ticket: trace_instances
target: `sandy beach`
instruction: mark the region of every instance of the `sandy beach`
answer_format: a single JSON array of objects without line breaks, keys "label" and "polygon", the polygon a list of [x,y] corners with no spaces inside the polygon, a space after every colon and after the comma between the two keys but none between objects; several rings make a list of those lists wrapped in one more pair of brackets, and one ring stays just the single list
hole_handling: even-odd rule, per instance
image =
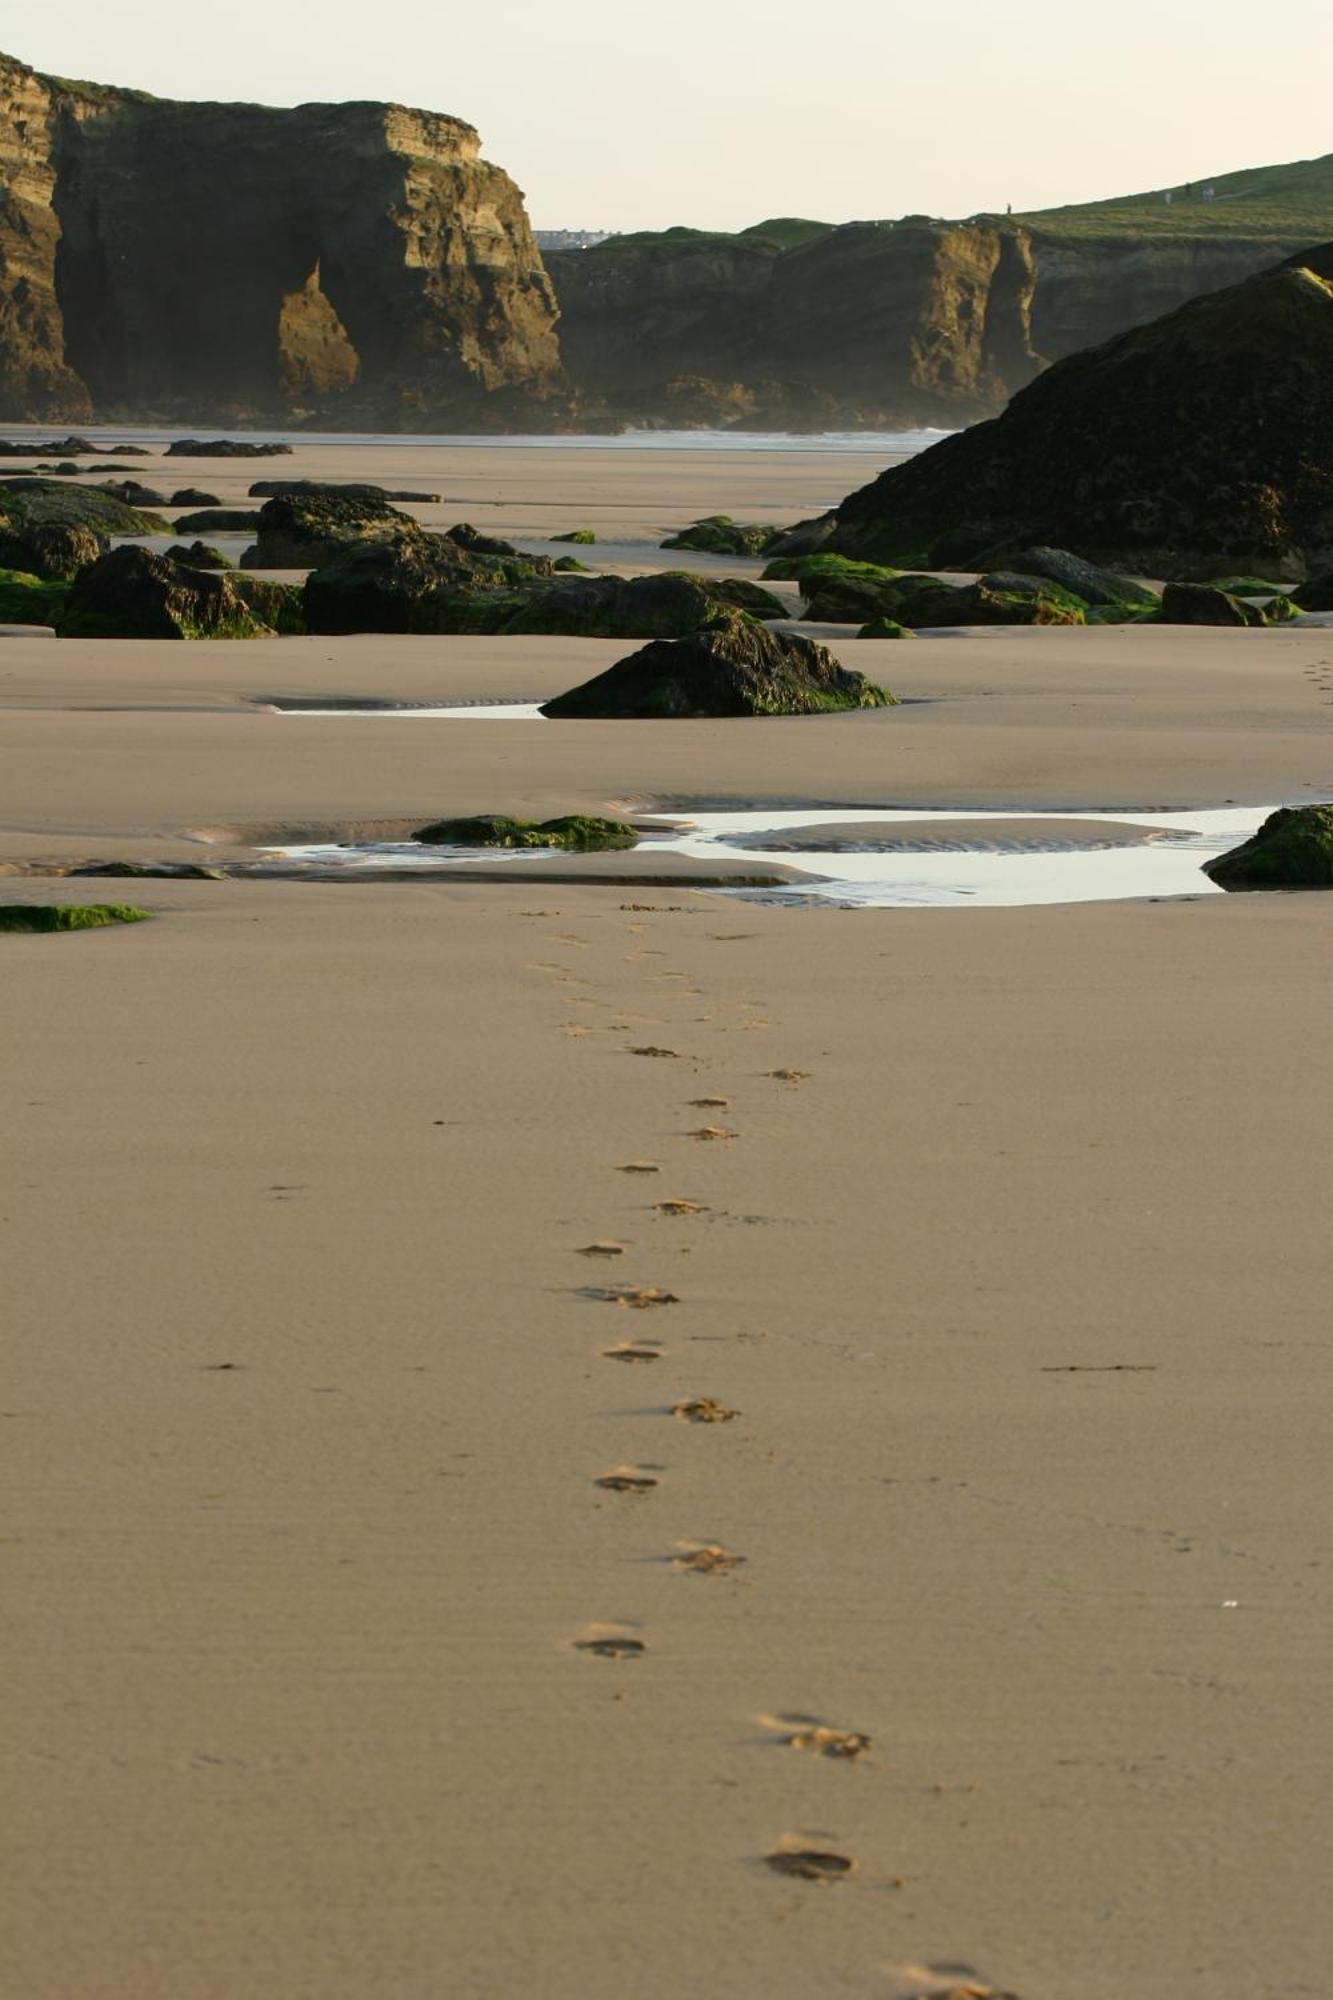
[{"label": "sandy beach", "polygon": [[[976,1987],[1031,2000],[1281,2000],[1328,1990],[1327,1799],[1328,992],[1333,900],[1317,893],[1005,910],[782,908],[648,875],[642,852],[506,881],[104,880],[49,873],[87,859],[243,861],[262,843],[406,826],[450,812],[675,811],[752,803],[858,808],[1150,811],[1333,798],[1333,630],[989,630],[834,650],[902,696],[902,707],[826,718],[726,723],[465,722],[272,713],[272,699],[543,700],[633,649],[572,639],[306,639],[187,645],[0,639],[0,892],[6,901],[133,901],[155,921],[94,934],[0,939],[7,1128],[0,1201],[10,1312],[4,1415],[7,1926],[0,1989],[26,2000],[680,2000],[897,1999]],[[590,525],[628,568],[674,563],[655,543],[698,514],[794,521],[871,475],[860,454],[455,448],[315,446],[270,463],[140,460],[139,476],[241,496],[254,477],[361,478],[448,495],[421,515],[527,538]],[[833,1879],[807,1880],[773,1857],[809,1850]]]}]

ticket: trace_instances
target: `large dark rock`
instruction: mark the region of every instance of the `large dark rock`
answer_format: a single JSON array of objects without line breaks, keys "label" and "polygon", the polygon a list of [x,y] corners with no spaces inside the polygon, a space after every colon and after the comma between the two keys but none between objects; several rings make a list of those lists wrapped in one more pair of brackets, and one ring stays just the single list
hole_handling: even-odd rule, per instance
[{"label": "large dark rock", "polygon": [[1014,568],[1023,574],[1053,581],[1074,594],[1089,606],[1110,608],[1135,607],[1148,611],[1155,610],[1160,604],[1160,594],[1149,586],[1123,574],[1103,568],[1063,549],[1037,547],[1024,550],[1015,558]]},{"label": "large dark rock", "polygon": [[1246,602],[1218,588],[1206,584],[1170,583],[1165,586],[1159,616],[1162,623],[1188,625],[1263,627],[1267,621],[1263,612],[1257,605]]},{"label": "large dark rock", "polygon": [[244,567],[281,569],[318,567],[351,543],[386,540],[396,534],[411,532],[416,524],[385,501],[352,498],[325,492],[276,497],[266,502],[259,512],[256,543],[241,557]]},{"label": "large dark rock", "polygon": [[164,551],[167,559],[192,568],[222,571],[234,569],[234,564],[216,548],[199,540],[190,545],[176,544]]},{"label": "large dark rock", "polygon": [[51,524],[88,527],[101,534],[113,536],[139,536],[166,532],[168,525],[160,516],[128,505],[115,495],[99,488],[52,479],[19,477],[0,481],[0,511],[14,528]]},{"label": "large dark rock", "polygon": [[218,496],[202,489],[187,487],[172,493],[170,504],[173,508],[219,508],[222,504]]},{"label": "large dark rock", "polygon": [[109,492],[130,507],[144,509],[164,508],[172,504],[167,495],[136,480],[125,479],[101,482],[102,490]]},{"label": "large dark rock", "polygon": [[545,703],[542,713],[552,718],[662,718],[802,715],[892,705],[895,698],[857,673],[844,669],[826,648],[803,636],[774,632],[738,613],[729,612],[705,629],[678,640],[657,640],[581,686]]},{"label": "large dark rock", "polygon": [[88,526],[75,522],[40,521],[15,529],[0,528],[0,567],[24,572],[49,581],[70,581],[84,568],[96,561],[109,545],[107,538]]},{"label": "large dark rock", "polygon": [[468,522],[461,522],[443,531],[443,537],[471,554],[514,557],[519,553],[515,547],[505,540],[487,535]]},{"label": "large dark rock", "polygon": [[293,447],[285,443],[265,443],[232,439],[204,440],[193,438],[175,440],[166,449],[166,456],[183,457],[233,458],[256,458],[283,455],[292,455]]},{"label": "large dark rock", "polygon": [[248,489],[250,497],[259,498],[328,494],[344,498],[390,502],[437,503],[441,496],[436,492],[385,489],[375,484],[322,482],[307,480],[262,479],[252,483]]},{"label": "large dark rock", "polygon": [[249,533],[258,531],[259,515],[257,510],[216,507],[206,508],[178,517],[174,524],[174,531],[178,534],[229,533]]},{"label": "large dark rock", "polygon": [[122,546],[111,551],[76,578],[57,628],[61,637],[89,637],[115,639],[237,639],[265,636],[274,629],[253,612],[234,587],[232,577],[183,566],[138,547]]},{"label": "large dark rock", "polygon": [[1290,594],[1301,611],[1333,611],[1333,568],[1312,577]]},{"label": "large dark rock", "polygon": [[1224,855],[1204,864],[1204,871],[1221,887],[1228,890],[1298,889],[1333,888],[1333,804],[1320,804],[1280,809],[1269,816],[1251,839]]},{"label": "large dark rock", "polygon": [[888,471],[841,503],[832,520],[830,547],[875,560],[955,568],[992,567],[1030,546],[1077,547],[1098,562],[1154,575],[1208,576],[1224,568],[1287,579],[1333,561],[1333,244],[1326,245],[1058,364],[1014,398],[1002,417],[958,434]]},{"label": "large dark rock", "polygon": [[500,631],[534,589],[544,587],[553,570],[549,560],[476,556],[447,538],[418,531],[383,540],[348,543],[311,573],[304,586],[305,615],[310,632],[484,633]]},{"label": "large dark rock", "polygon": [[819,576],[801,587],[808,595],[805,617],[811,622],[866,622],[883,617],[911,627],[1080,624],[1086,621],[1083,603],[1051,580],[1006,573],[986,574],[971,584],[955,585],[927,575],[886,576],[881,583],[852,577]]},{"label": "large dark rock", "polygon": [[697,577],[678,571],[630,578],[607,576],[571,577],[533,595],[515,610],[503,629],[510,632],[618,639],[679,637],[699,630],[730,608],[769,618],[785,618],[788,608],[776,596],[745,580]]}]

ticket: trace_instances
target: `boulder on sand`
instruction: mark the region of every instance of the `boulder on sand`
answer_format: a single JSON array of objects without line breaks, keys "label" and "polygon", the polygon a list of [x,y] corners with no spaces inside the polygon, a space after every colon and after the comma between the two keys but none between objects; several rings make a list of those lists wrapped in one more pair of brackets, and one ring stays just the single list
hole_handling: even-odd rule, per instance
[{"label": "boulder on sand", "polygon": [[121,546],[106,554],[76,577],[57,627],[60,636],[126,639],[237,639],[271,635],[272,627],[257,617],[233,586],[230,576],[189,568],[136,546]]},{"label": "boulder on sand", "polygon": [[748,580],[696,577],[684,572],[670,571],[637,577],[591,576],[561,581],[533,595],[515,611],[503,629],[507,632],[620,639],[677,637],[701,630],[729,608],[767,618],[785,618],[789,609],[777,597]]},{"label": "boulder on sand", "polygon": [[1164,591],[1159,615],[1161,622],[1169,624],[1250,627],[1263,627],[1268,623],[1263,612],[1257,605],[1242,600],[1218,588],[1204,584],[1168,583]]},{"label": "boulder on sand", "polygon": [[452,634],[498,632],[525,602],[524,593],[548,585],[554,568],[548,559],[474,556],[450,539],[418,530],[385,540],[348,543],[311,573],[304,586],[306,627],[313,633],[340,634],[361,632]]},{"label": "boulder on sand", "polygon": [[826,648],[805,636],[774,632],[738,612],[726,612],[705,629],[679,639],[656,640],[588,682],[544,704],[542,714],[554,718],[660,718],[800,715],[894,705],[895,698],[860,674],[844,669]]},{"label": "boulder on sand", "polygon": [[782,538],[783,530],[771,524],[754,524],[738,523],[728,516],[719,515],[698,520],[676,535],[662,542],[659,546],[668,550],[689,550],[723,555],[752,557],[762,554]]},{"label": "boulder on sand", "polygon": [[1085,623],[1085,607],[1080,599],[1048,579],[1005,573],[986,574],[971,584],[955,585],[929,575],[903,575],[874,585],[858,579],[828,578],[801,585],[809,593],[804,615],[808,622],[858,622],[883,617],[914,628],[991,625],[1064,625]]},{"label": "boulder on sand", "polygon": [[579,852],[632,848],[637,844],[638,834],[632,825],[607,818],[585,815],[567,815],[542,823],[496,815],[482,815],[435,822],[414,832],[411,839],[423,844],[518,849],[557,847]]},{"label": "boulder on sand", "polygon": [[1038,546],[1024,551],[1015,558],[1013,568],[1024,575],[1048,579],[1060,585],[1093,607],[1138,607],[1150,611],[1159,607],[1159,592],[1133,578],[1093,564],[1063,549]]},{"label": "boulder on sand", "polygon": [[249,458],[292,455],[293,447],[285,443],[261,443],[226,439],[204,440],[188,438],[174,441],[167,446],[165,455],[180,457]]},{"label": "boulder on sand", "polygon": [[175,508],[214,508],[223,505],[218,496],[202,489],[189,487],[175,491],[171,497],[170,505]]},{"label": "boulder on sand", "polygon": [[1269,816],[1251,839],[1224,855],[1204,863],[1204,873],[1225,890],[1304,889],[1333,888],[1333,805],[1327,803],[1280,809]]},{"label": "boulder on sand", "polygon": [[307,480],[262,479],[252,483],[248,489],[250,497],[263,499],[274,497],[329,494],[339,497],[386,502],[394,501],[424,503],[437,503],[441,497],[437,492],[386,489],[374,484],[350,482],[340,484]]},{"label": "boulder on sand", "polygon": [[100,534],[112,536],[141,536],[166,532],[168,524],[157,514],[132,507],[115,495],[100,488],[66,481],[25,476],[0,481],[0,510],[14,528],[49,524],[85,526]]},{"label": "boulder on sand", "polygon": [[12,530],[0,529],[0,567],[27,573],[47,581],[69,581],[103,554],[109,545],[107,538],[89,526],[75,522],[41,521]]},{"label": "boulder on sand", "polygon": [[259,512],[256,543],[243,554],[242,565],[249,568],[314,568],[331,559],[339,550],[357,542],[385,540],[398,533],[413,533],[417,524],[384,501],[351,498],[327,492],[276,497],[266,502]]},{"label": "boulder on sand", "polygon": [[215,570],[231,570],[234,566],[227,557],[214,547],[199,540],[189,545],[176,544],[169,547],[165,552],[167,559],[193,568]]},{"label": "boulder on sand", "polygon": [[516,557],[519,553],[513,545],[504,540],[486,535],[470,523],[461,522],[443,531],[444,538],[470,553],[495,556]]}]

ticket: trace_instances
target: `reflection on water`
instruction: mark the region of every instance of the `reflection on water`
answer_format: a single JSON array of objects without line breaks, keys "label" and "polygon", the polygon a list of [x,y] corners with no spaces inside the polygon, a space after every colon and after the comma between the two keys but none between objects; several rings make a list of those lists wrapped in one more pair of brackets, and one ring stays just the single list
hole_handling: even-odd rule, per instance
[{"label": "reflection on water", "polygon": [[[760,889],[727,889],[721,893],[790,905],[1013,907],[1125,899],[1222,894],[1202,871],[1202,863],[1249,838],[1273,807],[1229,807],[1196,811],[1152,813],[1115,811],[1047,812],[838,808],[701,812],[686,821],[664,815],[641,815],[642,848],[658,862],[675,855],[702,864],[749,864],[754,871],[780,868],[807,878]],[[352,872],[390,867],[448,872],[452,868],[571,859],[564,851],[438,848],[409,843],[303,845],[270,850],[273,860]]]}]

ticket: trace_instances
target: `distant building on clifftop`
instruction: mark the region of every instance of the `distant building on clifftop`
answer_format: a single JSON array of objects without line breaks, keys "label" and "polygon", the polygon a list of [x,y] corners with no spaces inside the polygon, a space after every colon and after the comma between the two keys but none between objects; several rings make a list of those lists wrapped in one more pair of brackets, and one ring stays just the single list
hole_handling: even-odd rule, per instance
[{"label": "distant building on clifftop", "polygon": [[606,241],[612,232],[574,229],[540,230],[533,231],[539,250],[548,251],[589,248]]}]

